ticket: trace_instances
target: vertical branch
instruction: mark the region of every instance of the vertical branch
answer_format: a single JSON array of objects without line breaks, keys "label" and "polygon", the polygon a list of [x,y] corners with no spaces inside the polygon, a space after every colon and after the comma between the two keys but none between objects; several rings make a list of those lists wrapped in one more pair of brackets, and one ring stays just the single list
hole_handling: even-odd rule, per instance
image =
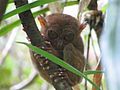
[{"label": "vertical branch", "polygon": [[3,16],[5,12],[8,2],[8,0],[0,0],[0,23],[1,21]]},{"label": "vertical branch", "polygon": [[[33,45],[38,46],[38,45],[43,43],[43,40],[39,31],[36,24],[33,16],[30,10],[28,10],[19,14],[20,19],[24,28],[24,30],[26,33],[28,37]],[[26,0],[14,0],[16,7],[19,7],[23,5],[28,4],[28,1]]]}]

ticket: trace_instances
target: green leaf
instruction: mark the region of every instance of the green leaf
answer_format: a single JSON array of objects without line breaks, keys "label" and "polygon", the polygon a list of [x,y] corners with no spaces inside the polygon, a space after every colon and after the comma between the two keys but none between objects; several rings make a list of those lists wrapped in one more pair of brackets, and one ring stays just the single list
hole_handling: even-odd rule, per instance
[{"label": "green leaf", "polygon": [[14,3],[13,0],[9,0],[8,3],[8,4],[13,3]]},{"label": "green leaf", "polygon": [[22,42],[17,42],[23,44],[29,47],[30,49],[38,54],[40,54],[45,57],[46,57],[51,61],[54,63],[59,65],[64,68],[77,75],[83,77],[90,83],[98,90],[100,90],[100,88],[89,79],[85,76],[87,75],[85,75],[75,68],[62,60],[57,57],[53,55],[48,53],[48,52],[45,51],[30,44],[29,44]]},{"label": "green leaf", "polygon": [[65,6],[70,6],[80,3],[78,1],[68,1]]},{"label": "green leaf", "polygon": [[104,72],[100,70],[97,70],[93,71],[84,71],[84,74],[87,75],[95,74],[104,73]]},{"label": "green leaf", "polygon": [[7,25],[4,27],[0,29],[0,36],[2,36],[9,32],[13,30],[13,28],[17,27],[21,22],[19,21],[21,20],[18,20],[14,22],[8,25]]},{"label": "green leaf", "polygon": [[55,0],[40,0],[27,4],[15,9],[15,10],[12,11],[7,13],[7,14],[4,15],[3,19],[6,19],[12,16],[25,11],[38,6],[46,4],[52,2],[57,1]]}]

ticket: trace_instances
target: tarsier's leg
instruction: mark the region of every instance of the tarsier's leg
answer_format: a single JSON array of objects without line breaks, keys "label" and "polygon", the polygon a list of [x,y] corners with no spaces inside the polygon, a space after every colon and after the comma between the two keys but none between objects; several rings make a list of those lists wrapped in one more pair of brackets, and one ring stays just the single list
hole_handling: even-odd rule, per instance
[{"label": "tarsier's leg", "polygon": [[[83,72],[85,64],[85,61],[84,56],[79,49],[75,48],[73,44],[68,44],[64,49],[64,60],[71,65],[82,72]],[[68,75],[73,83],[72,84],[73,86],[79,83],[81,83],[79,82],[83,79],[82,78],[68,71]]]}]

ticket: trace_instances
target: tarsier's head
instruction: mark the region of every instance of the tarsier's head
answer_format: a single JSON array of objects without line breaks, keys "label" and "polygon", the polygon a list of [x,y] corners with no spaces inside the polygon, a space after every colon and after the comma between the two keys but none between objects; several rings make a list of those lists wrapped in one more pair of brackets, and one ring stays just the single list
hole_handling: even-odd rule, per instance
[{"label": "tarsier's head", "polygon": [[40,22],[42,29],[41,33],[49,40],[52,45],[54,49],[59,50],[63,50],[66,45],[70,43],[74,43],[74,41],[78,38],[79,38],[80,33],[84,27],[84,25],[80,25],[78,21],[79,20],[77,20],[73,17],[69,15],[63,14],[54,14],[47,16],[45,19],[41,16],[38,17],[38,19]]}]

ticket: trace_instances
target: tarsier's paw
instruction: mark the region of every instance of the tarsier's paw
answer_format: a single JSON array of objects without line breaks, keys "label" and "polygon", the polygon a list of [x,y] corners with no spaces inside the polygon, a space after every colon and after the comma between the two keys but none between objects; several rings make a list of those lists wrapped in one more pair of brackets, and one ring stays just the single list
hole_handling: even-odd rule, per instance
[{"label": "tarsier's paw", "polygon": [[100,36],[103,28],[104,16],[102,12],[103,11],[92,10],[90,11],[88,11],[83,14],[83,21],[81,22],[84,22],[88,24],[89,24],[90,28],[90,29],[94,29],[96,32],[98,39]]},{"label": "tarsier's paw", "polygon": [[102,15],[102,11],[92,10],[90,11],[88,11],[83,14],[83,21],[84,21],[91,25],[95,25],[94,26],[98,25],[98,24],[101,20],[103,16]]}]

